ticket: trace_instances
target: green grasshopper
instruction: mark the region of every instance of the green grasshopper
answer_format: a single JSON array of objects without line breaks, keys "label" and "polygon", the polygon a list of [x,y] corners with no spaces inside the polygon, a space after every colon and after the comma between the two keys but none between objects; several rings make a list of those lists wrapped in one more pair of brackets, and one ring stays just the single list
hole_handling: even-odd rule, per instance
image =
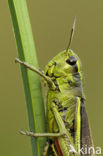
[{"label": "green grasshopper", "polygon": [[[29,136],[38,137],[48,137],[48,141],[44,149],[43,156],[48,156],[46,155],[55,156],[76,156],[83,155],[88,156],[86,155],[94,156],[93,151],[89,151],[89,153],[85,153],[85,148],[92,147],[93,145],[91,134],[90,130],[86,111],[84,103],[85,99],[82,87],[82,74],[81,63],[77,55],[70,49],[69,48],[73,37],[76,19],[75,17],[71,33],[69,43],[66,50],[65,50],[61,52],[50,61],[45,68],[44,72],[39,71],[39,70],[25,62],[21,61],[17,57],[15,61],[21,64],[40,75],[44,80],[48,86],[47,102],[48,126],[48,132],[46,133],[39,133],[27,132],[21,131],[22,134],[25,134]],[[79,148],[83,150],[79,151]]]}]

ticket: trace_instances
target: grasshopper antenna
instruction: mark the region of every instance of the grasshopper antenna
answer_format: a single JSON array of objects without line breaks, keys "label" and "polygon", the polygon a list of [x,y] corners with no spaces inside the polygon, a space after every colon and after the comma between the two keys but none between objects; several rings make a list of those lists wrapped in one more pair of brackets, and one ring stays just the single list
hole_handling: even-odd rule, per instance
[{"label": "grasshopper antenna", "polygon": [[73,25],[71,30],[70,37],[68,45],[66,49],[66,53],[67,52],[71,44],[73,37],[75,28],[76,22],[76,17],[75,15]]}]

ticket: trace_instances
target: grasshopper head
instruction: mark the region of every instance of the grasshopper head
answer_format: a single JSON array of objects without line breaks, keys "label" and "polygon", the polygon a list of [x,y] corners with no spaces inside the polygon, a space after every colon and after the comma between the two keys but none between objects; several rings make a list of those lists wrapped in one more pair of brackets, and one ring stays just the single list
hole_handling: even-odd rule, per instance
[{"label": "grasshopper head", "polygon": [[54,78],[67,77],[69,75],[74,75],[78,73],[81,73],[81,63],[79,58],[73,51],[69,49],[68,51],[63,51],[61,52],[50,61],[47,65],[45,69],[45,74],[53,79],[53,78],[56,79]]},{"label": "grasshopper head", "polygon": [[81,63],[79,58],[73,51],[69,49],[68,51],[63,51],[61,52],[50,61],[47,65],[44,72],[46,76],[48,76],[54,83],[56,87],[57,85],[57,90],[61,91],[62,93],[63,91],[67,92],[71,90],[71,93],[76,96],[80,96],[83,97],[82,82],[82,78]]}]

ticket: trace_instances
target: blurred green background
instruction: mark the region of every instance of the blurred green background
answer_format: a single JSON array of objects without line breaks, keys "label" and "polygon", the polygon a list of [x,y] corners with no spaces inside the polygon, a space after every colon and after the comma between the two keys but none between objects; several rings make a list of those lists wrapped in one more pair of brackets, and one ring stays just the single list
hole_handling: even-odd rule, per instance
[{"label": "blurred green background", "polygon": [[[102,120],[103,116],[103,71],[102,69],[103,65],[103,1],[85,0],[80,0],[76,1],[70,0],[50,0],[52,1],[44,0],[27,0],[30,18],[34,37],[36,46],[38,59],[40,67],[43,69],[49,60],[59,52],[63,50],[67,47],[69,36],[73,21],[74,16],[77,15],[77,21],[75,33],[71,48],[78,54],[81,60],[83,65],[84,75],[84,90],[87,98],[86,102],[86,106],[92,130],[94,141],[95,146],[102,146],[102,142],[103,136],[102,132],[103,130],[103,124]],[[28,119],[22,82],[19,67],[14,63],[14,59],[17,55],[16,43],[15,42],[12,25],[7,2],[8,1],[0,0],[0,155],[3,156],[9,155],[7,156],[32,156],[30,140],[31,138],[19,135],[18,130],[21,128],[28,129]]]}]

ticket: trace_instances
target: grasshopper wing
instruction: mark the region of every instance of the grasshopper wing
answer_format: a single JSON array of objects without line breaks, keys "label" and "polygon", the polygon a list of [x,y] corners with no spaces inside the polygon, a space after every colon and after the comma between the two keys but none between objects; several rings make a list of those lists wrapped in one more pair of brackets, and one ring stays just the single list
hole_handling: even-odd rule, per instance
[{"label": "grasshopper wing", "polygon": [[92,147],[93,147],[93,142],[91,134],[91,129],[90,131],[89,123],[87,115],[85,106],[84,101],[85,100],[81,100],[81,112],[80,110],[81,114],[81,148],[85,149],[86,147],[88,150],[88,154],[85,155],[94,156],[93,151],[94,150],[90,150],[89,152],[89,148]]}]

